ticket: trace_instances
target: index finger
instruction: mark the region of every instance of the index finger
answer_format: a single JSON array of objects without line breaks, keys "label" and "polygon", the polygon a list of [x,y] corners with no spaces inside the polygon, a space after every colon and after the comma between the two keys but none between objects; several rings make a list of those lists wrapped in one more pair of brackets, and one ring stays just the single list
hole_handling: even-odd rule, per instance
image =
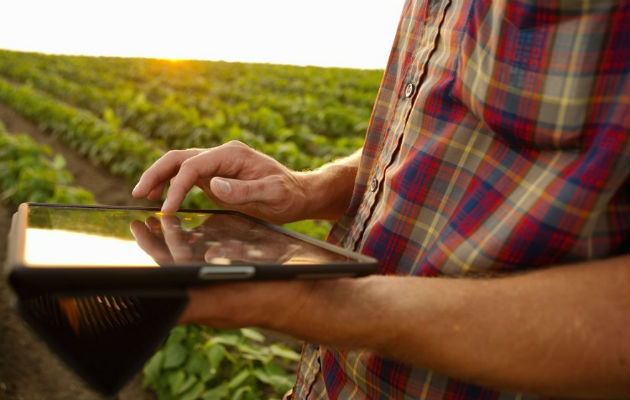
[{"label": "index finger", "polygon": [[185,239],[179,218],[173,215],[164,215],[161,219],[165,241],[175,262],[194,262],[194,254],[189,243]]},{"label": "index finger", "polygon": [[144,172],[132,192],[132,197],[139,198],[147,196],[157,187],[161,184],[166,182],[177,174],[183,162],[201,152],[199,149],[188,149],[186,150],[172,150],[166,153]]},{"label": "index finger", "polygon": [[164,242],[150,232],[149,228],[142,222],[135,220],[130,223],[130,229],[139,247],[143,250],[160,265],[171,264],[173,263],[173,259]]},{"label": "index finger", "polygon": [[242,163],[239,157],[234,155],[234,147],[228,143],[205,151],[187,159],[182,162],[175,176],[171,181],[167,194],[166,199],[162,207],[162,212],[169,214],[175,212],[179,207],[183,201],[187,193],[200,178],[211,178],[218,175],[228,177],[237,176],[241,168]]}]

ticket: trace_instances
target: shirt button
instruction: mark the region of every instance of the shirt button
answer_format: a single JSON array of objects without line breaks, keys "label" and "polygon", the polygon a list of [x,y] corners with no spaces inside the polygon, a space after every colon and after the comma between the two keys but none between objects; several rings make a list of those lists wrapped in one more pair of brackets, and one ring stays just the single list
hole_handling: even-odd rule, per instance
[{"label": "shirt button", "polygon": [[405,96],[406,98],[410,98],[414,93],[415,87],[413,83],[410,83],[406,85],[405,92]]},{"label": "shirt button", "polygon": [[378,180],[375,178],[373,178],[370,185],[370,189],[373,193],[374,192],[377,190],[378,186]]}]

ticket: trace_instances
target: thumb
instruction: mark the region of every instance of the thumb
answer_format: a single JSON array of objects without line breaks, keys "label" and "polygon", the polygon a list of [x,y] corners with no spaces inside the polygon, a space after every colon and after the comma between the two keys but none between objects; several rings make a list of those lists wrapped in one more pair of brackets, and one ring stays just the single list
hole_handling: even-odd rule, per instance
[{"label": "thumb", "polygon": [[211,179],[210,186],[212,193],[222,202],[233,205],[243,205],[247,203],[258,202],[264,202],[270,200],[269,191],[270,190],[263,180],[241,180],[215,177]]}]

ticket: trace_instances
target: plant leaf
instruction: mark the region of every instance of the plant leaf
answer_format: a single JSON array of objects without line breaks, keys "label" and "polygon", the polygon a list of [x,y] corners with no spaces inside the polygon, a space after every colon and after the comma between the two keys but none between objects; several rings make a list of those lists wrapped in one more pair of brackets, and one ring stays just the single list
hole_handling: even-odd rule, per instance
[{"label": "plant leaf", "polygon": [[164,348],[164,357],[163,368],[172,368],[180,366],[185,360],[187,356],[187,349],[181,344],[177,342],[166,345]]},{"label": "plant leaf", "polygon": [[143,372],[145,376],[144,382],[144,386],[147,386],[154,382],[158,379],[162,365],[164,357],[164,352],[161,350],[154,354],[152,358],[146,363],[143,369]]},{"label": "plant leaf", "polygon": [[242,328],[241,331],[244,337],[257,342],[264,342],[265,340],[265,336],[261,334],[258,330],[251,328]]},{"label": "plant leaf", "polygon": [[214,344],[208,351],[208,358],[210,365],[212,369],[218,369],[221,362],[225,356],[227,352],[224,346],[220,344]]},{"label": "plant leaf", "polygon": [[299,354],[283,345],[278,344],[274,344],[269,347],[269,349],[273,355],[280,357],[287,360],[298,361],[300,357]]},{"label": "plant leaf", "polygon": [[240,386],[250,375],[251,374],[249,370],[242,370],[228,382],[228,388],[235,388]]}]

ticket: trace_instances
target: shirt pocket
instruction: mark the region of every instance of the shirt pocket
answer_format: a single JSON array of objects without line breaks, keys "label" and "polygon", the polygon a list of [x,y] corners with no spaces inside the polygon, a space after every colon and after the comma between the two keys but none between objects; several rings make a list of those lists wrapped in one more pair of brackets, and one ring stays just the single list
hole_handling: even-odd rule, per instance
[{"label": "shirt pocket", "polygon": [[463,103],[500,139],[514,146],[538,148],[581,148],[589,113],[590,101],[597,77],[599,54],[606,36],[606,14],[600,6],[597,10],[585,10],[581,1],[551,2],[547,1],[481,1],[473,2],[463,34],[461,52],[457,68],[457,93]]}]

